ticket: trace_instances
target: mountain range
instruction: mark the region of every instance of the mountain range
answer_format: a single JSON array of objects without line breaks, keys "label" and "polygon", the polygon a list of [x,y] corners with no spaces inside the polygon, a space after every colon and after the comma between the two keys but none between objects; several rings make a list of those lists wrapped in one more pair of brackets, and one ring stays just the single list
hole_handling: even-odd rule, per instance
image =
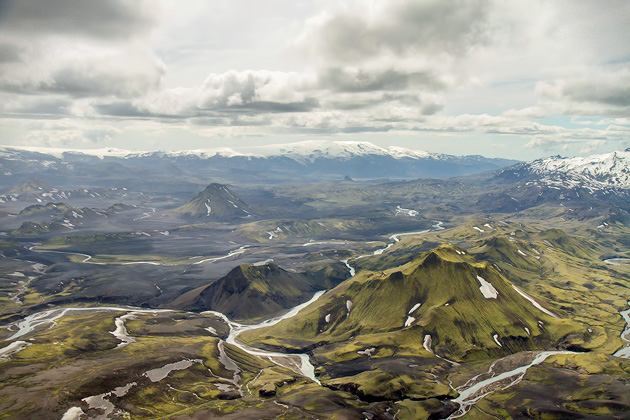
[{"label": "mountain range", "polygon": [[439,178],[496,170],[517,163],[512,160],[488,158],[480,156],[458,156],[425,152],[397,147],[383,148],[368,142],[322,141],[307,141],[295,143],[254,147],[245,152],[227,148],[173,152],[136,152],[117,149],[71,150],[36,148],[13,148],[5,147],[0,149],[0,178],[5,177],[9,184],[28,173],[29,177],[35,175],[58,182],[63,176],[82,176],[100,186],[106,181],[125,180],[126,186],[154,184],[153,188],[158,188],[157,181],[166,178],[168,182],[161,182],[158,187],[164,189],[175,175],[186,175],[199,178],[214,178],[219,180],[270,182],[291,182],[342,179],[347,176],[355,179],[432,177]]}]

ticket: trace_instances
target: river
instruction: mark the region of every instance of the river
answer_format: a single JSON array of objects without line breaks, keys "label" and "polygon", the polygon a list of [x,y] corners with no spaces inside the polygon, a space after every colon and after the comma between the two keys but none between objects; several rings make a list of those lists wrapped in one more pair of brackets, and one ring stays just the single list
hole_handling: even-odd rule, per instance
[{"label": "river", "polygon": [[[630,309],[620,312],[621,315],[626,322],[626,326],[624,330],[621,334],[622,339],[627,342],[624,346],[613,354],[614,356],[623,358],[630,359]],[[628,305],[630,306],[630,301],[628,301]]]},{"label": "river", "polygon": [[[20,320],[1,327],[9,331],[13,331],[17,330],[14,334],[4,341],[12,341],[34,331],[38,327],[46,325],[50,328],[56,325],[56,320],[71,312],[80,312],[119,311],[141,313],[148,313],[170,311],[162,309],[147,309],[123,307],[68,307],[64,308],[58,308],[47,310],[30,315]],[[116,324],[117,330],[118,332],[118,324]]]},{"label": "river", "polygon": [[459,409],[449,416],[447,420],[459,418],[463,416],[476,404],[486,396],[493,392],[506,389],[519,383],[523,378],[528,369],[533,366],[538,365],[551,356],[558,354],[574,354],[573,352],[565,351],[545,351],[536,353],[531,362],[508,371],[497,374],[493,371],[498,361],[493,362],[487,373],[495,375],[486,379],[480,380],[482,375],[478,375],[467,382],[467,383],[456,389],[459,394],[458,398],[451,400],[459,405]]},{"label": "river", "polygon": [[[37,244],[29,247],[29,251],[40,253],[53,253],[71,255],[76,255],[82,257],[81,263],[100,265],[138,265],[143,264],[147,265],[168,266],[176,266],[184,263],[167,263],[160,261],[139,261],[117,262],[110,262],[108,263],[91,261],[93,257],[92,255],[82,253],[66,251],[48,250],[40,250],[36,249]],[[202,258],[201,260],[189,263],[195,265],[207,263],[211,263],[236,256],[247,252],[249,246],[245,245],[235,250],[229,251],[226,255],[215,257],[205,258],[201,256],[197,256],[189,258],[190,259]]]},{"label": "river", "polygon": [[292,317],[296,315],[302,310],[314,302],[326,292],[320,291],[313,295],[311,299],[293,308],[283,315],[276,317],[254,324],[242,324],[229,320],[223,313],[212,311],[205,312],[210,313],[220,317],[229,325],[230,331],[226,341],[229,344],[233,345],[247,353],[254,356],[267,358],[274,363],[282,366],[290,368],[317,383],[320,384],[315,375],[314,367],[311,363],[307,354],[291,354],[269,351],[248,346],[237,341],[236,338],[244,332],[272,326],[284,320]]},{"label": "river", "polygon": [[630,265],[630,258],[620,257],[616,257],[614,258],[606,259],[603,261],[607,264],[616,266],[625,265]]}]

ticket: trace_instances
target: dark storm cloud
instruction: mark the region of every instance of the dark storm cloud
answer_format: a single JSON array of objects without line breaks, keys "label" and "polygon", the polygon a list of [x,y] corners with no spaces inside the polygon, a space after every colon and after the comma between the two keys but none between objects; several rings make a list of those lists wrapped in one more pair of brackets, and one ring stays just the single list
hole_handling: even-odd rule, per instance
[{"label": "dark storm cloud", "polygon": [[285,103],[281,102],[265,101],[253,101],[240,105],[234,105],[224,108],[218,110],[225,112],[248,112],[257,114],[258,113],[281,113],[308,112],[314,110],[319,106],[319,101],[314,98],[307,98],[299,102],[289,102]]},{"label": "dark storm cloud", "polygon": [[433,1],[411,2],[392,1],[382,12],[382,16],[369,20],[360,8],[332,16],[317,32],[321,49],[327,56],[343,62],[369,58],[384,52],[393,52],[399,54],[417,51],[447,53],[460,56],[474,46],[489,42],[492,31],[488,17],[491,5],[488,1],[481,0],[465,1],[461,0],[455,1],[431,0]]},{"label": "dark storm cloud", "polygon": [[2,31],[22,34],[28,38],[38,33],[65,34],[87,36],[106,39],[117,38],[125,38],[150,29],[153,21],[153,14],[148,3],[136,0],[24,0],[0,0],[0,27]]},{"label": "dark storm cloud", "polygon": [[562,89],[562,96],[576,102],[590,102],[619,107],[630,107],[630,72],[626,72],[621,74],[612,75],[607,78],[602,78],[596,76],[587,80],[573,81],[566,82]]},{"label": "dark storm cloud", "polygon": [[8,43],[4,43],[0,42],[0,64],[4,63],[17,62],[22,61],[22,48],[14,44]]},{"label": "dark storm cloud", "polygon": [[140,109],[130,102],[124,101],[117,101],[117,102],[97,104],[93,105],[99,114],[106,116],[129,118],[151,118],[155,117],[166,118],[183,118],[179,116],[152,113],[148,111]]},{"label": "dark storm cloud", "polygon": [[[220,122],[226,122],[228,118],[233,120],[236,115],[251,116],[282,113],[308,112],[318,107],[320,102],[313,98],[308,98],[303,101],[286,103],[267,101],[253,101],[245,104],[231,105],[220,104],[213,106],[209,105],[202,108],[189,108],[176,114],[168,114],[152,112],[141,108],[129,101],[119,101],[93,105],[100,115],[127,118],[144,118],[195,119],[197,125],[215,125]],[[257,123],[248,123],[248,125],[261,125]]]},{"label": "dark storm cloud", "polygon": [[391,69],[380,71],[353,70],[337,67],[324,70],[319,76],[320,83],[323,88],[328,88],[335,91],[346,92],[392,91],[404,90],[411,87],[416,88],[420,87],[429,90],[441,90],[445,88],[444,83],[432,73],[428,72],[412,72],[408,73]]},{"label": "dark storm cloud", "polygon": [[141,95],[155,88],[159,85],[164,72],[163,68],[157,67],[153,68],[151,72],[141,72],[132,69],[116,72],[97,67],[97,63],[86,63],[76,67],[67,67],[59,70],[52,76],[53,82],[40,86],[40,90],[58,93],[63,93],[75,97],[84,97],[114,95],[121,97],[129,97]]}]

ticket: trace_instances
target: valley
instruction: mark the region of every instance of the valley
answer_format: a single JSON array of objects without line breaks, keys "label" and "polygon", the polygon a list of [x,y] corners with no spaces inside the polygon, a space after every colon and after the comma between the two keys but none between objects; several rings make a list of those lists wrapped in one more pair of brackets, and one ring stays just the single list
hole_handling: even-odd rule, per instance
[{"label": "valley", "polygon": [[[266,174],[259,177],[239,171],[248,156],[214,153],[85,155],[9,149],[1,151],[0,267],[0,417],[76,420],[114,418],[230,419],[289,418],[371,419],[626,418],[630,408],[627,380],[630,376],[630,279],[627,181],[618,170],[630,152],[566,162],[555,158],[527,163],[433,156],[444,172],[439,178],[425,178],[425,154],[334,142],[288,146],[281,152],[261,151],[249,167]],[[383,171],[370,178],[361,168],[369,163]],[[97,169],[109,165],[119,168],[106,178]],[[406,173],[386,169],[397,162]],[[85,177],[71,175],[80,169]]]}]

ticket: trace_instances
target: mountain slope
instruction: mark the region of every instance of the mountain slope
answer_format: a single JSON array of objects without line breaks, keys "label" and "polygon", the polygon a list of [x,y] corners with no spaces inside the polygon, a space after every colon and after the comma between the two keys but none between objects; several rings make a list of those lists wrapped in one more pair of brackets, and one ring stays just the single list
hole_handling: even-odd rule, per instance
[{"label": "mountain slope", "polygon": [[223,220],[247,217],[251,216],[253,212],[249,205],[242,200],[226,186],[218,183],[212,183],[188,203],[176,209],[175,211],[189,217],[207,217],[213,219]]},{"label": "mountain slope", "polygon": [[286,271],[272,263],[267,265],[255,266],[245,264],[235,267],[227,275],[210,285],[196,289],[178,298],[173,305],[178,308],[193,311],[215,310],[223,313],[231,318],[240,320],[258,318],[276,313],[295,306],[308,299],[315,288],[310,278],[303,274]]},{"label": "mountain slope", "polygon": [[[554,347],[556,343],[581,328],[571,322],[557,319],[535,306],[521,294],[490,264],[478,261],[460,249],[449,246],[441,246],[400,267],[382,272],[362,272],[328,292],[304,313],[267,329],[246,333],[242,337],[245,342],[277,346],[308,347],[316,343],[334,343],[380,335],[401,348],[408,346],[407,352],[422,351],[422,347],[454,360],[465,360],[485,357],[489,354],[500,354],[522,350]],[[378,342],[372,342],[378,352]]]},{"label": "mountain slope", "polygon": [[559,156],[536,160],[531,162],[518,164],[513,167],[503,170],[499,176],[507,179],[537,181],[542,185],[568,189],[585,189],[592,193],[603,191],[625,190],[630,189],[630,148],[622,152],[618,151],[605,154],[593,155],[585,157],[563,158]]},{"label": "mountain slope", "polygon": [[[22,172],[17,160],[29,162],[29,175],[38,174],[49,177],[75,173],[79,170],[88,177],[96,175],[98,166],[108,162],[122,165],[114,174],[118,177],[136,178],[149,171],[153,177],[165,176],[153,169],[158,168],[165,175],[168,167],[173,174],[180,170],[188,175],[203,178],[213,177],[221,179],[234,179],[251,181],[264,179],[287,182],[307,180],[338,179],[348,176],[358,178],[417,178],[422,177],[443,178],[495,170],[514,164],[514,160],[487,158],[480,156],[458,156],[434,153],[398,147],[381,147],[368,142],[330,141],[305,141],[293,143],[259,146],[241,150],[224,148],[170,152],[135,152],[116,149],[74,150],[35,148],[0,148],[0,167],[14,178]],[[97,180],[102,181],[102,174]]]},{"label": "mountain slope", "polygon": [[7,194],[16,195],[38,193],[50,190],[52,187],[42,180],[36,177],[32,177],[24,181],[15,187],[9,190]]}]

